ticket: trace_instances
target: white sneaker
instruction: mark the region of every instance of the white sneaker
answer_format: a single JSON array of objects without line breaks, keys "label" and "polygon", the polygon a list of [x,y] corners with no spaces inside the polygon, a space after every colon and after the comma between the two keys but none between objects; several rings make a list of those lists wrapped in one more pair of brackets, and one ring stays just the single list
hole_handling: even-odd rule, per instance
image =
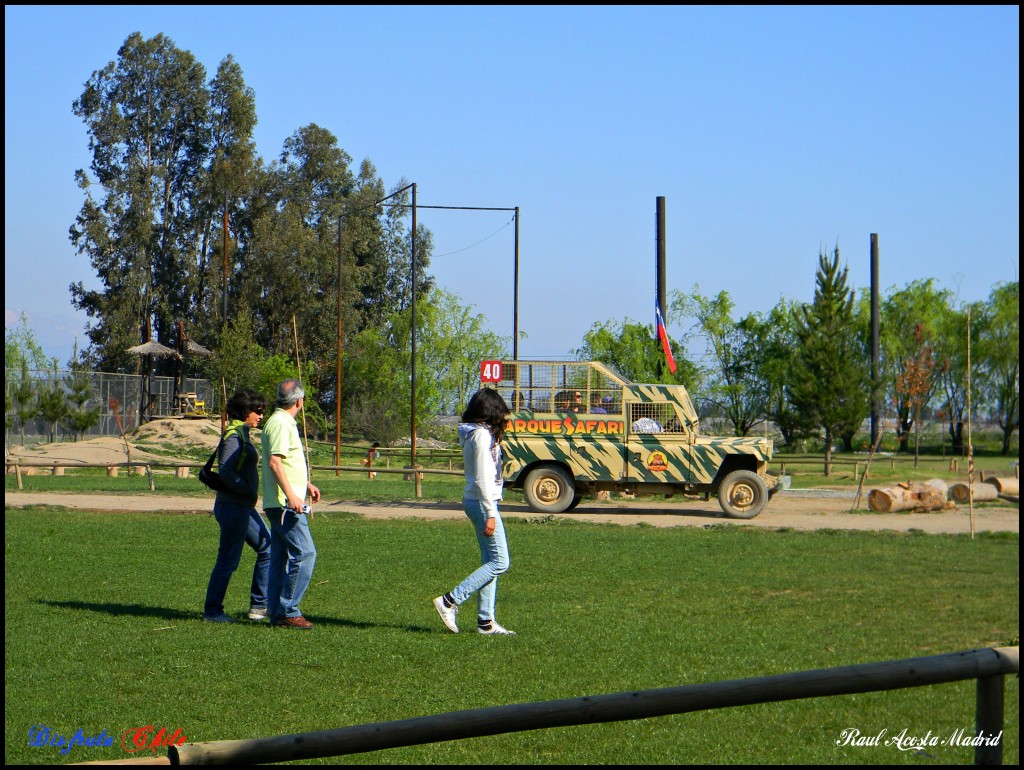
[{"label": "white sneaker", "polygon": [[265,607],[250,606],[248,613],[248,618],[255,621],[264,620],[267,616]]},{"label": "white sneaker", "polygon": [[433,605],[447,628],[452,632],[458,634],[459,630],[456,623],[456,617],[458,610],[458,606],[446,607],[443,596],[439,596],[433,600]]},{"label": "white sneaker", "polygon": [[482,634],[507,635],[515,635],[515,632],[503,627],[495,621],[493,619],[488,625],[484,626],[478,624],[477,629],[478,633]]}]

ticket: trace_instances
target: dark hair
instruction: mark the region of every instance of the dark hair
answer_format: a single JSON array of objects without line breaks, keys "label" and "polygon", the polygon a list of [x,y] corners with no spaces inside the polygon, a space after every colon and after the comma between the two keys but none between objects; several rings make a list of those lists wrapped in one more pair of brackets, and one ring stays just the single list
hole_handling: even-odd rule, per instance
[{"label": "dark hair", "polygon": [[488,427],[496,441],[501,441],[504,435],[505,422],[510,410],[503,398],[496,390],[489,388],[482,388],[473,395],[461,417],[463,423],[479,423]]},{"label": "dark hair", "polygon": [[251,412],[265,409],[266,403],[264,397],[259,393],[249,389],[243,388],[237,390],[227,403],[226,410],[229,417],[236,420],[245,420]]}]

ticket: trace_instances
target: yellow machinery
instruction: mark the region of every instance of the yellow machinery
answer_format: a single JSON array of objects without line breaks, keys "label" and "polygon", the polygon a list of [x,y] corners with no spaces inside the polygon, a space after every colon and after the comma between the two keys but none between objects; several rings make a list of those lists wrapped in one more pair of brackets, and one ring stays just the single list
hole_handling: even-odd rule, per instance
[{"label": "yellow machinery", "polygon": [[194,392],[181,393],[177,396],[179,413],[185,418],[200,418],[208,416],[205,407],[205,401],[198,398],[198,394]]}]

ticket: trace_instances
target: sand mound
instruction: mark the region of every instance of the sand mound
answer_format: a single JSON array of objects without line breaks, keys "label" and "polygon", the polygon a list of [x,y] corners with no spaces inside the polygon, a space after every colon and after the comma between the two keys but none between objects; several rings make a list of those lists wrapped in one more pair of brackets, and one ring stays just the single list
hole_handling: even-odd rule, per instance
[{"label": "sand mound", "polygon": [[[201,419],[163,418],[145,424],[127,434],[127,439],[130,446],[132,460],[172,461],[177,458],[185,461],[189,459],[187,450],[198,447],[211,452],[217,445],[220,434],[220,419]],[[41,443],[30,447],[8,446],[7,457],[16,457],[30,461],[53,461],[75,463],[103,464],[126,462],[125,441],[118,436],[107,436],[72,442]],[[152,449],[160,449],[155,454]]]}]

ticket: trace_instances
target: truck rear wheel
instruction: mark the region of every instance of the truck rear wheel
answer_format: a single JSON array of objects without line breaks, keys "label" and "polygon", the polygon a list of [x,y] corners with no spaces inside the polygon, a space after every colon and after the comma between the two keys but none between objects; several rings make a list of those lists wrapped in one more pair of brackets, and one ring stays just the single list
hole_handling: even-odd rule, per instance
[{"label": "truck rear wheel", "polygon": [[568,509],[573,501],[575,493],[573,479],[562,467],[549,465],[539,467],[529,472],[526,478],[524,488],[524,496],[530,508],[535,511],[545,513],[561,513]]},{"label": "truck rear wheel", "polygon": [[727,517],[741,519],[748,519],[756,517],[764,508],[768,499],[768,493],[767,486],[762,478],[755,472],[744,470],[737,470],[727,475],[721,484],[718,493],[718,500],[723,511]]}]

